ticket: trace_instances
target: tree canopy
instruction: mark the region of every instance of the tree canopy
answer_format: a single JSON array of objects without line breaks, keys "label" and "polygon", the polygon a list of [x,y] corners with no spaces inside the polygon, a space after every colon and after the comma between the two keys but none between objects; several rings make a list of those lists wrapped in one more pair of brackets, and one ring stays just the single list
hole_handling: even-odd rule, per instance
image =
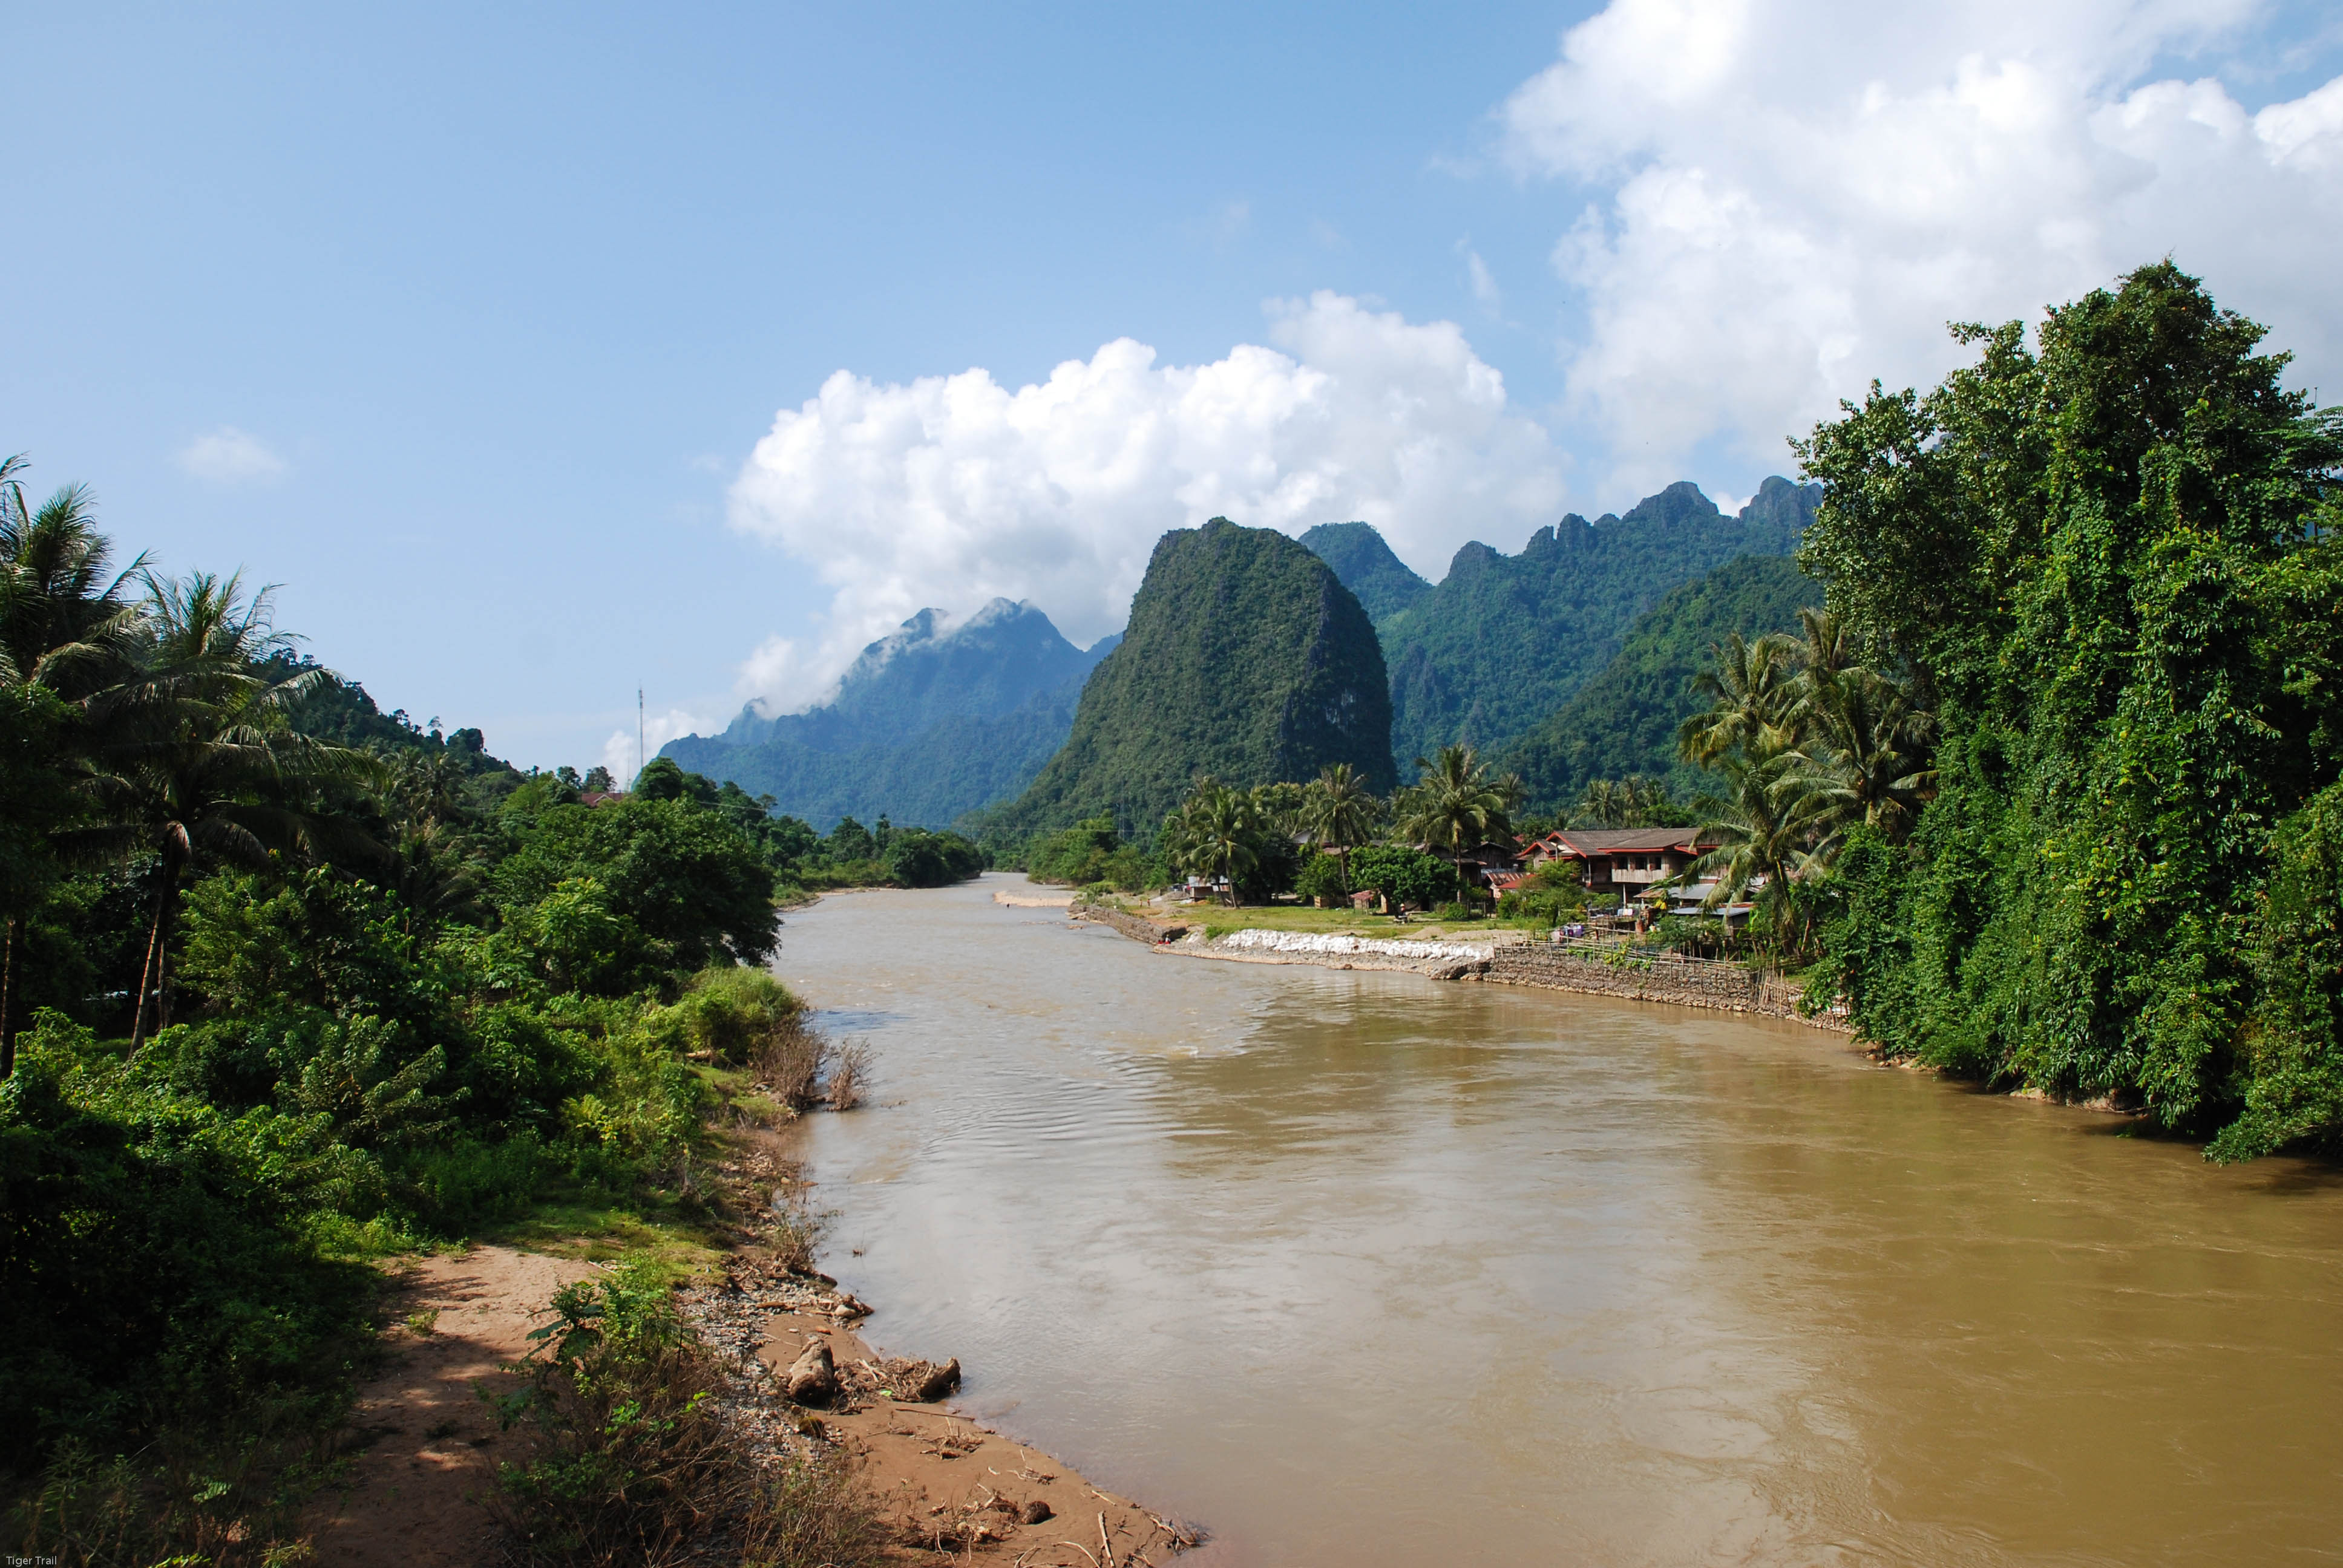
[{"label": "tree canopy", "polygon": [[2343,738],[2343,558],[2335,535],[2343,421],[2281,385],[2287,357],[2258,352],[2263,328],[2217,306],[2200,282],[2166,262],[2047,313],[2032,336],[2022,322],[1956,328],[1979,358],[1926,394],[1877,388],[1799,446],[1806,471],[1828,488],[1801,555],[1852,640],[1880,670],[1905,672],[1911,711],[1934,714],[1933,791],[1899,846],[1885,781],[1838,863],[1846,910],[1825,937],[1858,1025],[1885,1048],[2003,1081],[2138,1103],[2167,1126],[2208,1134],[2225,1159],[2338,1136],[2343,1081],[2335,1023],[2333,829]]}]

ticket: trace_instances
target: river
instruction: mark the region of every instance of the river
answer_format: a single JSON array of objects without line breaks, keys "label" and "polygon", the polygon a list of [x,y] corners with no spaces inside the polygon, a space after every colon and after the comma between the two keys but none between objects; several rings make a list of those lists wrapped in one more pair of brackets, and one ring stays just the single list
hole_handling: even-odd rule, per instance
[{"label": "river", "polygon": [[865,1332],[892,1352],[962,1359],[964,1409],[1111,1486],[1214,1531],[1204,1562],[1237,1564],[2237,1563],[2343,1561],[2343,1175],[2287,1160],[2223,1171],[2109,1116],[1996,1097],[1871,1062],[1837,1036],[1789,1024],[1408,975],[1182,959],[990,895],[1022,880],[996,875],[958,889],[840,895],[789,917],[776,971],[875,1054],[873,1104],[807,1122],[805,1149],[830,1221],[824,1265],[880,1310]]}]

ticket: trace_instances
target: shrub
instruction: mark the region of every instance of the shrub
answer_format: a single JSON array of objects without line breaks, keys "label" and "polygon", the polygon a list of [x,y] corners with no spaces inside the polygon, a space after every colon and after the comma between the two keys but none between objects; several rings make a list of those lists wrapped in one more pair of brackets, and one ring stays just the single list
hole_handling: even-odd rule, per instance
[{"label": "shrub", "polygon": [[1422,910],[1453,890],[1455,884],[1454,873],[1446,862],[1417,849],[1393,846],[1370,846],[1353,852],[1351,858],[1353,887],[1377,890],[1394,909],[1403,903]]},{"label": "shrub", "polygon": [[870,1070],[870,1052],[868,1042],[860,1039],[849,1040],[836,1048],[827,1083],[827,1096],[832,1111],[842,1111],[851,1110],[860,1104]]},{"label": "shrub", "polygon": [[1342,868],[1337,858],[1321,851],[1314,854],[1304,863],[1295,879],[1294,890],[1304,900],[1339,900],[1346,896],[1342,882]]},{"label": "shrub", "polygon": [[759,1044],[750,1060],[750,1068],[759,1082],[768,1088],[774,1097],[795,1111],[809,1109],[820,1097],[820,1083],[831,1050],[827,1038],[806,1023],[801,1016],[793,1016],[770,1031]]},{"label": "shrub", "polygon": [[744,966],[723,965],[702,970],[689,980],[678,1002],[655,1013],[646,1023],[655,1034],[680,1054],[700,1053],[719,1065],[739,1065],[749,1060],[765,1039],[801,1012],[803,1004],[768,972]]},{"label": "shrub", "polygon": [[876,1561],[880,1542],[873,1511],[840,1461],[790,1457],[770,1471],[759,1467],[744,1433],[730,1430],[717,1395],[724,1376],[720,1362],[679,1317],[665,1282],[651,1269],[630,1261],[601,1280],[567,1286],[550,1302],[555,1321],[537,1332],[530,1381],[503,1409],[508,1421],[530,1420],[539,1439],[528,1464],[500,1467],[501,1504],[513,1561],[528,1564],[670,1563],[693,1559],[711,1520],[733,1524],[746,1562],[785,1568]]},{"label": "shrub", "polygon": [[336,1345],[355,1330],[371,1280],[364,1268],[321,1260],[303,1232],[304,1214],[328,1201],[361,1208],[380,1199],[380,1171],[368,1157],[330,1143],[320,1121],[258,1108],[239,1118],[146,1087],[96,1052],[89,1036],[55,1013],[44,1011],[21,1042],[15,1073],[0,1086],[0,1464],[34,1468],[76,1439],[96,1453],[167,1427],[198,1446],[286,1400],[338,1398]]}]

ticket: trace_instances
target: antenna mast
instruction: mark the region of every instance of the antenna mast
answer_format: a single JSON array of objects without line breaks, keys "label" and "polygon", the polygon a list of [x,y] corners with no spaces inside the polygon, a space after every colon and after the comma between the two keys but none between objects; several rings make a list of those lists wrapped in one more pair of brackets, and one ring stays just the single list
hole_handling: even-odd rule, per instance
[{"label": "antenna mast", "polygon": [[643,769],[647,765],[647,757],[645,751],[644,704],[643,690],[639,686],[638,695],[639,717],[638,756],[638,782]]}]

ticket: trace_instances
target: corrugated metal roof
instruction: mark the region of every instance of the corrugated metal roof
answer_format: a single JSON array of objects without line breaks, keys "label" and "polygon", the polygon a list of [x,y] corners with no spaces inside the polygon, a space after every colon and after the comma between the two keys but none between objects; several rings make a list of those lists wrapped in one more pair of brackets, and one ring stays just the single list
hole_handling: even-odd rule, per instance
[{"label": "corrugated metal roof", "polygon": [[1680,828],[1651,828],[1615,829],[1563,829],[1549,837],[1566,845],[1582,855],[1585,854],[1715,848],[1714,841],[1695,845],[1694,829]]}]

